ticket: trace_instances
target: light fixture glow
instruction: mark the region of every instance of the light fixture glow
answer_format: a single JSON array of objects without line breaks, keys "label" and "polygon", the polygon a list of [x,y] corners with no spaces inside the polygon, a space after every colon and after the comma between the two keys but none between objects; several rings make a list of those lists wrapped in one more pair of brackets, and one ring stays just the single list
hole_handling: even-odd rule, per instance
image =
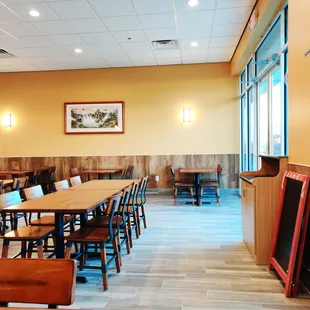
[{"label": "light fixture glow", "polygon": [[41,14],[39,12],[35,10],[31,10],[30,12],[29,10],[29,15],[34,16],[32,17],[37,17]]},{"label": "light fixture glow", "polygon": [[194,41],[195,42],[191,42],[190,45],[193,47],[197,47],[198,46],[198,42]]},{"label": "light fixture glow", "polygon": [[12,126],[11,121],[11,114],[4,114],[2,119],[2,123],[4,127],[10,127]]},{"label": "light fixture glow", "polygon": [[75,53],[82,53],[82,49],[78,48],[76,48],[75,51]]},{"label": "light fixture glow", "polygon": [[191,122],[191,108],[184,108],[183,111],[183,122]]},{"label": "light fixture glow", "polygon": [[199,1],[197,0],[188,0],[188,5],[192,7],[197,6],[199,3]]}]

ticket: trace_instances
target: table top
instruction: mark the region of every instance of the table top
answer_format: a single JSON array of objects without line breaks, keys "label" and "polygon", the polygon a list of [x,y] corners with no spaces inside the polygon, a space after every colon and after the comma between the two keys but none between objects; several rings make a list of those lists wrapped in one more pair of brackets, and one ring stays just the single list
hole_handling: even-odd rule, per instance
[{"label": "table top", "polygon": [[0,170],[0,174],[8,174],[21,175],[29,173],[31,173],[35,170]]},{"label": "table top", "polygon": [[122,189],[126,188],[130,186],[135,182],[139,180],[131,179],[122,179],[120,180],[94,180],[83,183],[82,184],[71,187],[70,190],[105,190]]},{"label": "table top", "polygon": [[180,173],[217,173],[217,170],[216,169],[208,168],[181,168],[180,171]]},{"label": "table top", "polygon": [[124,170],[120,168],[117,168],[113,169],[92,169],[80,171],[81,174],[113,174],[121,171]]},{"label": "table top", "polygon": [[3,209],[4,212],[43,212],[41,213],[47,212],[69,214],[77,214],[86,213],[94,209],[110,197],[115,194],[121,191],[121,189],[110,189],[108,190],[88,190],[87,194],[86,196],[84,191],[74,190],[63,190],[52,193],[44,196],[40,198],[34,199],[12,206]]},{"label": "table top", "polygon": [[3,182],[3,186],[7,186],[12,184],[14,181],[12,180],[6,179],[4,180],[0,180],[0,182]]}]

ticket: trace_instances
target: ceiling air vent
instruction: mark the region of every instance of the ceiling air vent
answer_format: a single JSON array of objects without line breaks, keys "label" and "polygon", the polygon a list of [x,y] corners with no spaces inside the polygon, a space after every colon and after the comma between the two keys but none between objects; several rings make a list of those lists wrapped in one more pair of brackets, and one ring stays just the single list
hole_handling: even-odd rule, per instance
[{"label": "ceiling air vent", "polygon": [[158,40],[156,41],[152,41],[152,45],[154,50],[172,49],[178,49],[178,41],[176,40]]},{"label": "ceiling air vent", "polygon": [[16,57],[15,55],[11,54],[5,50],[4,49],[0,49],[0,59],[3,58],[7,58]]}]

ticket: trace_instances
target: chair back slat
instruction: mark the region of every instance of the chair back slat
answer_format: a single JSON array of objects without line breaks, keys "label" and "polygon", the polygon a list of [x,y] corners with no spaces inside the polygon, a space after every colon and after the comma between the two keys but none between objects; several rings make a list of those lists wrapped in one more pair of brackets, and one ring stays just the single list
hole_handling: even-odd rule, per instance
[{"label": "chair back slat", "polygon": [[18,190],[26,188],[28,184],[29,178],[29,176],[25,176],[27,177],[14,178],[13,184],[12,188],[14,189],[12,190]]},{"label": "chair back slat", "polygon": [[75,186],[81,184],[82,184],[81,178],[78,174],[78,176],[75,176],[70,178],[70,182],[71,186]]},{"label": "chair back slat", "polygon": [[143,178],[141,184],[140,199],[141,197],[141,204],[144,205],[146,201],[146,190],[148,182],[148,176],[147,176]]},{"label": "chair back slat", "polygon": [[44,194],[41,185],[37,185],[37,186],[30,187],[23,190],[26,200],[29,200],[39,198],[43,196],[44,196]]},{"label": "chair back slat", "polygon": [[74,260],[64,259],[59,260],[53,259],[0,259],[0,303],[27,303],[36,304],[57,305],[70,306],[74,301],[74,296],[76,280],[77,264]]},{"label": "chair back slat", "polygon": [[121,203],[122,195],[120,194],[112,196],[108,199],[107,206],[106,214],[109,215],[109,226],[108,226],[110,238],[113,238],[113,233],[114,235],[113,228],[113,220],[116,210],[118,210]]},{"label": "chair back slat", "polygon": [[57,191],[62,190],[69,189],[69,185],[68,180],[61,180],[63,181],[54,182],[55,190]]},{"label": "chair back slat", "polygon": [[1,209],[12,206],[18,204],[22,203],[21,197],[20,196],[19,191],[13,191],[8,193],[0,195],[0,209]]},{"label": "chair back slat", "polygon": [[71,168],[70,171],[71,177],[74,177],[79,175],[79,171],[78,168],[74,167],[75,168]]}]

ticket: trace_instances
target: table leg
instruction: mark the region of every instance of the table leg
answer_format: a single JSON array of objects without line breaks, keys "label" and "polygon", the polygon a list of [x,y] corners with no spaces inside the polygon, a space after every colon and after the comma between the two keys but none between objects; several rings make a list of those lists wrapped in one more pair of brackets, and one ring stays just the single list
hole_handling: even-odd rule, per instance
[{"label": "table leg", "polygon": [[[87,220],[87,214],[84,213],[80,214],[80,225],[81,227],[85,226],[85,224]],[[84,276],[77,276],[76,279],[77,282],[80,283],[87,283],[87,278]]]},{"label": "table leg", "polygon": [[61,213],[55,213],[55,229],[54,233],[55,241],[55,250],[56,258],[63,258],[65,257],[64,248],[64,229],[63,214]]},{"label": "table leg", "polygon": [[200,173],[195,173],[195,199],[196,199],[195,203],[198,207],[199,206],[200,198]]}]

